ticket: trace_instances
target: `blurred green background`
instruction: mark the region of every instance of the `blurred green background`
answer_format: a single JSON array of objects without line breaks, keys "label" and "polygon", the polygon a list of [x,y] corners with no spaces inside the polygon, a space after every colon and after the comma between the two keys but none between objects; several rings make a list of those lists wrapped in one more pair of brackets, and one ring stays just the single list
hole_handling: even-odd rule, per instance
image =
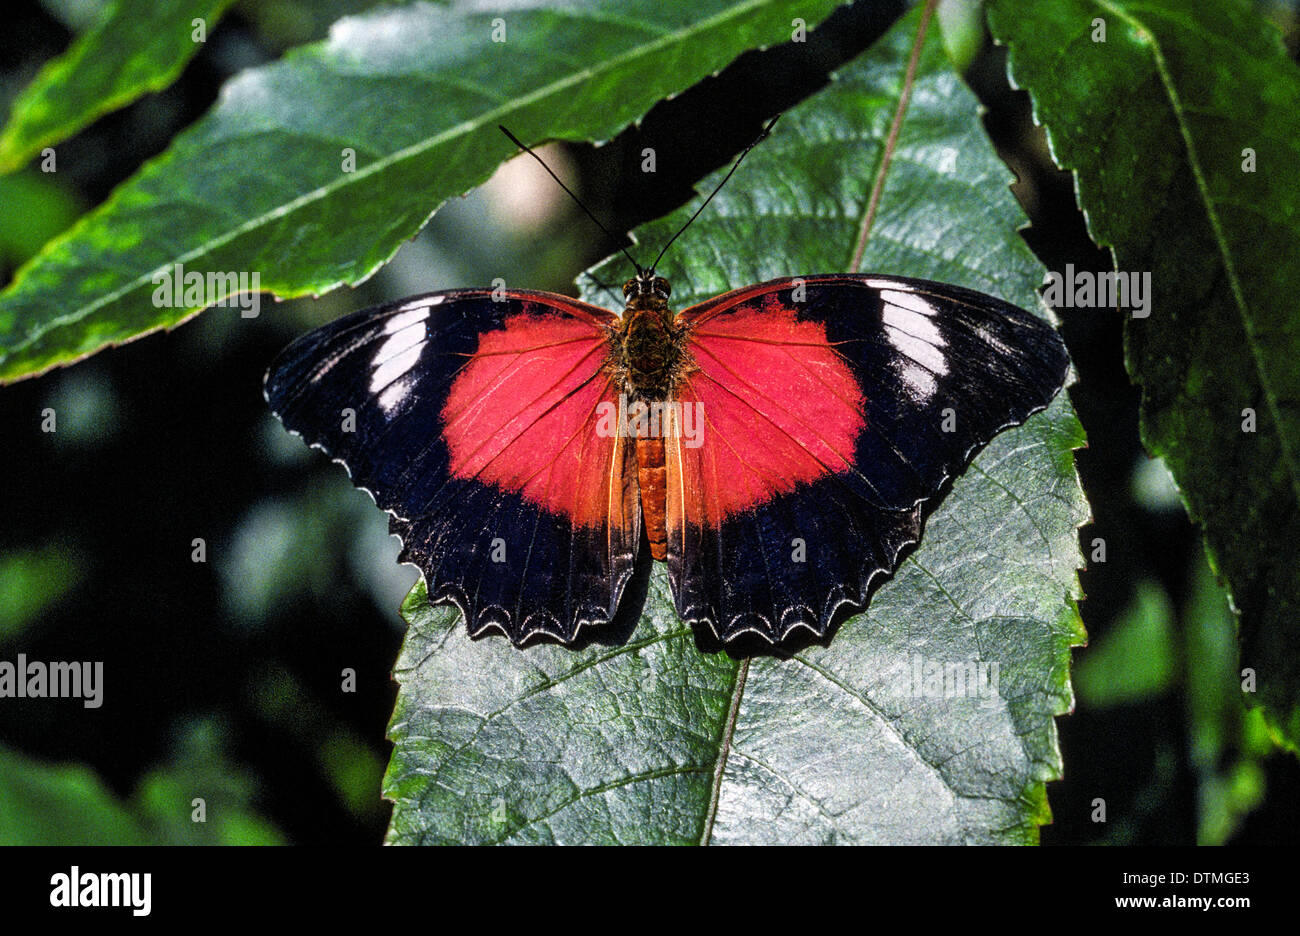
[{"label": "blurred green background", "polygon": [[[262,373],[277,350],[308,329],[356,308],[430,289],[486,284],[506,264],[514,282],[573,294],[573,277],[612,249],[535,165],[517,159],[479,190],[451,203],[369,283],[315,300],[265,304],[258,319],[241,319],[235,309],[211,309],[191,323],[0,390],[4,484],[0,514],[0,659],[101,660],[106,668],[105,706],[90,711],[73,701],[0,700],[0,843],[380,843],[389,815],[378,791],[389,749],[383,734],[396,691],[389,674],[402,635],[398,607],[416,572],[398,564],[384,516],[339,468],[282,431],[261,399]],[[1056,822],[1042,831],[1044,843],[1295,843],[1300,768],[1241,707],[1232,617],[1164,467],[1144,456],[1137,436],[1137,396],[1124,373],[1119,315],[1084,309],[1063,311],[1063,330],[1081,378],[1070,393],[1091,440],[1077,462],[1097,522],[1080,530],[1085,557],[1104,539],[1107,557],[1082,574],[1090,647],[1075,652],[1076,713],[1059,721],[1067,777],[1048,788]],[[372,6],[361,0],[245,0],[231,8],[174,86],[101,119],[60,147],[57,174],[28,169],[0,179],[0,282],[208,108],[229,76],[325,34],[336,17]],[[716,119],[718,101],[750,91],[744,70],[732,69],[652,111],[645,121],[605,146],[548,146],[547,157],[613,230],[627,230],[686,201],[694,181],[744,147],[749,118],[771,103],[751,94],[730,124]],[[1020,181],[1014,190],[1034,222],[1024,235],[1048,268],[1108,269],[1108,258],[1088,241],[1069,177],[1053,168],[1025,96],[1007,86],[1004,54],[988,42],[977,3],[946,3],[939,17],[950,49],[988,110],[984,124]],[[0,114],[34,73],[103,9],[97,0],[49,0],[12,4],[0,40]],[[835,16],[813,44],[817,71],[799,76],[809,91],[874,38],[860,5]],[[689,148],[692,156],[648,185],[636,165],[641,148],[658,140]],[[1295,4],[1268,2],[1259,7],[1282,27],[1294,56],[1300,31]],[[57,433],[40,432],[40,412],[50,406],[60,414]],[[207,542],[207,563],[190,561],[195,537]],[[355,669],[357,692],[342,692],[343,669]],[[206,802],[206,822],[191,820],[195,797]],[[1096,798],[1107,803],[1106,823],[1092,821]]]}]

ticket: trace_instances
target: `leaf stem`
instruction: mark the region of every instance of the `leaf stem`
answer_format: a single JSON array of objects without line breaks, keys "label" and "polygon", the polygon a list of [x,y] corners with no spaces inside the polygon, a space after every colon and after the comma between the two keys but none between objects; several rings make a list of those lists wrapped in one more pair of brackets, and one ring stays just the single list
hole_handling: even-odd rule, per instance
[{"label": "leaf stem", "polygon": [[867,241],[878,208],[890,162],[899,137],[903,120],[910,101],[911,92],[930,19],[939,0],[927,0],[921,15],[916,37],[905,72],[898,103],[891,124],[880,165],[870,194],[866,211],[847,272],[859,272]]},{"label": "leaf stem", "polygon": [[732,695],[721,740],[718,758],[715,765],[711,787],[710,799],[700,842],[701,846],[710,844],[720,796],[722,780],[732,741],[740,703],[746,682],[750,659],[746,657],[740,663],[733,686]]}]

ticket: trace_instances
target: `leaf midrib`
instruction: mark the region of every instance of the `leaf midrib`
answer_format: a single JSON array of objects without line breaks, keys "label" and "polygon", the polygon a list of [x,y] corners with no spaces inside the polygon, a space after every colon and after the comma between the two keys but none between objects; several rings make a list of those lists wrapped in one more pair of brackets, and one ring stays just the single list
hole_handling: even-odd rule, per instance
[{"label": "leaf midrib", "polygon": [[[324,198],[345,187],[456,138],[467,135],[564,89],[638,59],[653,55],[663,48],[702,32],[706,32],[779,0],[745,0],[739,4],[618,55],[595,67],[584,68],[486,112],[478,118],[462,122],[440,133],[394,152],[247,221],[107,293],[90,303],[44,322],[0,358],[1,362],[28,348],[52,330],[73,324],[146,284],[178,262],[183,264],[208,253],[264,225],[282,218],[304,206]],[[11,295],[20,288],[26,273],[45,257],[82,230],[100,214],[96,212],[73,227],[63,236],[49,243],[32,262],[19,271],[7,293]],[[343,285],[346,279],[325,286],[324,292]]]}]

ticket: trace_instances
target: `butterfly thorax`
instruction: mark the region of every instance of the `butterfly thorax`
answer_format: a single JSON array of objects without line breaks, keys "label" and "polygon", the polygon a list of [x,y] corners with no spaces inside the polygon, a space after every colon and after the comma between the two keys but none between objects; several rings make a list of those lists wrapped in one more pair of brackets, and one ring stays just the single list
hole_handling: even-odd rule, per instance
[{"label": "butterfly thorax", "polygon": [[668,401],[687,369],[688,355],[685,349],[685,328],[680,325],[668,304],[671,288],[668,281],[651,270],[638,269],[637,275],[625,282],[623,289],[626,305],[622,316],[612,336],[611,368],[615,373],[620,389],[629,399],[649,402]]},{"label": "butterfly thorax", "polygon": [[675,315],[665,299],[655,296],[636,296],[629,301],[617,333],[617,369],[629,398],[650,401],[668,400],[682,375],[684,360],[684,330],[675,322]]}]

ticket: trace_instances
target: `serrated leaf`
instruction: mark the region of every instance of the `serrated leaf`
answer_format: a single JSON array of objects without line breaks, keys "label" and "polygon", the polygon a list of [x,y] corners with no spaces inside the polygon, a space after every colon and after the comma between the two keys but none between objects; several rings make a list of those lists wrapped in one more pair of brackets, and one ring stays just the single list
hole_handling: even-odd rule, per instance
[{"label": "serrated leaf", "polygon": [[[22,270],[0,298],[0,381],[29,376],[194,315],[201,302],[168,304],[154,277],[167,275],[178,262],[191,273],[248,273],[244,287],[215,279],[203,302],[217,303],[237,288],[249,288],[256,273],[260,288],[282,297],[318,294],[372,275],[448,199],[486,180],[516,148],[496,130],[504,122],[527,143],[546,138],[607,139],[657,102],[730,63],[740,51],[789,39],[792,18],[814,25],[836,6],[835,0],[704,0],[690,4],[663,4],[655,0],[586,0],[556,8],[451,9],[420,2],[339,20],[327,42],[293,50],[279,63],[241,73],[224,87],[215,109]],[[345,171],[345,150],[355,151],[355,171]]]},{"label": "serrated leaf", "polygon": [[[1149,317],[1126,320],[1128,373],[1142,386],[1141,430],[1145,446],[1167,461],[1194,521],[1202,527],[1212,566],[1227,582],[1241,617],[1242,663],[1257,673],[1260,701],[1294,741],[1300,729],[1300,571],[1295,545],[1300,539],[1300,323],[1294,298],[1300,293],[1300,178],[1300,71],[1288,58],[1274,29],[1245,2],[1204,3],[1199,0],[1075,0],[1046,4],[998,0],[989,13],[994,36],[1008,45],[1012,78],[1029,91],[1058,165],[1076,173],[1078,197],[1094,241],[1113,250],[1118,270],[1151,272],[1154,297]],[[1095,18],[1106,20],[1106,42],[1092,41]],[[1254,412],[1255,431],[1245,433],[1246,409]],[[1249,149],[1254,153],[1255,171],[1244,171]]]},{"label": "serrated leaf", "polygon": [[[389,733],[395,744],[385,792],[395,802],[389,840],[395,843],[473,842],[656,843],[844,842],[1032,842],[1048,814],[1044,784],[1062,770],[1053,716],[1070,708],[1069,648],[1084,639],[1076,609],[1077,525],[1088,516],[1072,463],[1083,433],[1063,392],[1048,410],[993,440],[930,518],[921,545],[874,597],[868,612],[846,621],[827,646],[814,646],[785,659],[704,652],[676,616],[662,564],[655,564],[642,617],[624,645],[515,649],[502,639],[469,640],[456,610],[430,607],[421,582],[403,607],[410,626],[396,669],[401,688]],[[782,275],[848,268],[919,27],[915,12],[840,74],[830,87],[789,112],[668,256],[664,268],[682,305],[722,289]],[[977,101],[954,74],[931,27],[867,247],[864,269],[949,280],[1033,307],[1042,271],[1016,232],[1024,219],[1007,189],[1008,175],[981,129]],[[926,698],[911,692],[916,660],[999,663],[996,698]],[[647,246],[663,244],[696,206],[691,205],[636,232]]]},{"label": "serrated leaf", "polygon": [[99,117],[128,104],[147,93],[167,87],[203,45],[194,39],[194,19],[203,19],[206,34],[233,0],[117,0],[94,26],[77,38],[67,51],[47,63],[15,100],[0,139],[0,174],[19,168],[46,146],[67,139]]}]

